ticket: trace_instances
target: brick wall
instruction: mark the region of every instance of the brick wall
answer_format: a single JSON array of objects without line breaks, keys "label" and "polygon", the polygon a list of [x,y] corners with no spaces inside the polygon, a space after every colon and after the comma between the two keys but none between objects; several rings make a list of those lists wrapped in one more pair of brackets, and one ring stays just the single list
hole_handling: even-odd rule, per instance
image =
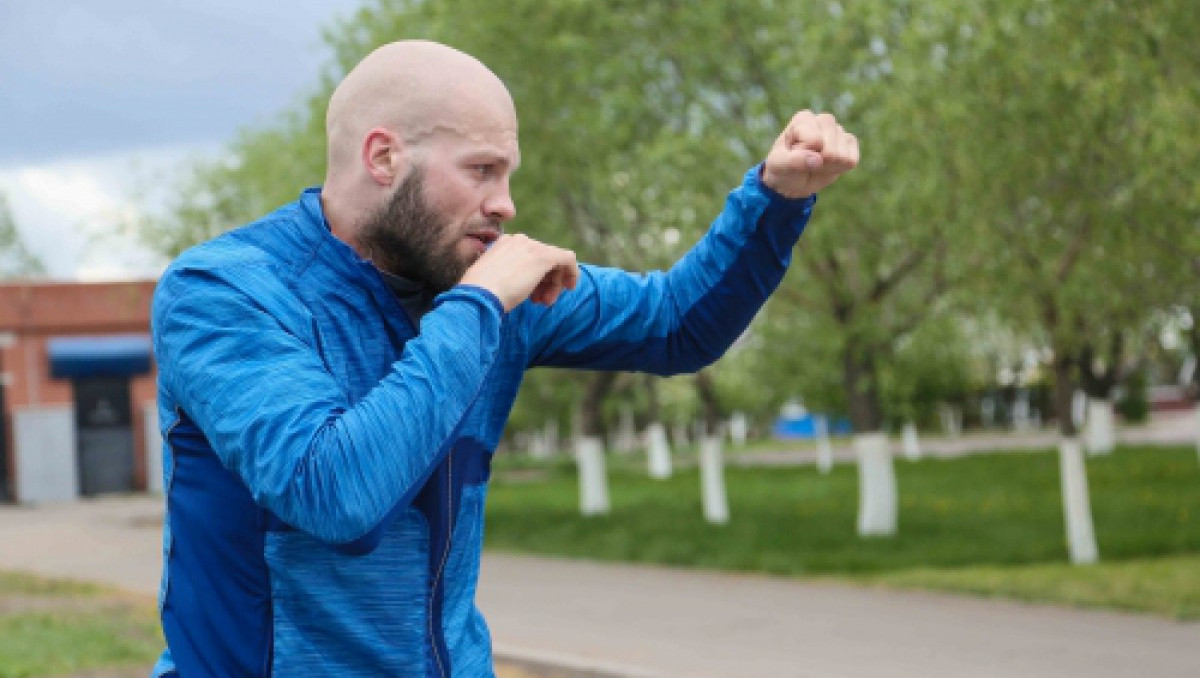
[{"label": "brick wall", "polygon": [[[135,281],[112,283],[13,283],[0,285],[0,332],[12,333],[13,343],[0,350],[0,359],[5,377],[5,409],[4,414],[8,476],[8,496],[13,496],[12,482],[16,472],[11,423],[14,408],[38,405],[60,405],[74,403],[70,380],[51,378],[47,356],[47,341],[52,337],[127,334],[144,334],[149,332],[149,307],[156,281]],[[151,374],[134,377],[131,381],[131,391],[135,453],[134,464],[134,486],[145,490],[146,480],[143,404],[155,399],[155,374],[153,364]]]}]

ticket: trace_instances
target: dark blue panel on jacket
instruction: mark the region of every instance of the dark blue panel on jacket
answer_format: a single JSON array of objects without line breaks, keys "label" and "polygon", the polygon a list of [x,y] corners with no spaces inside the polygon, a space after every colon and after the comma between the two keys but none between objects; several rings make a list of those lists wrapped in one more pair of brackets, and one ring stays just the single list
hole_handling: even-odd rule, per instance
[{"label": "dark blue panel on jacket", "polygon": [[254,504],[248,491],[232,473],[223,467],[196,426],[183,415],[168,437],[175,462],[168,500],[170,531],[188,538],[174,540],[168,564],[168,587],[162,613],[163,629],[180,675],[190,678],[269,675],[272,615],[267,567],[263,555],[263,531],[269,515]]}]

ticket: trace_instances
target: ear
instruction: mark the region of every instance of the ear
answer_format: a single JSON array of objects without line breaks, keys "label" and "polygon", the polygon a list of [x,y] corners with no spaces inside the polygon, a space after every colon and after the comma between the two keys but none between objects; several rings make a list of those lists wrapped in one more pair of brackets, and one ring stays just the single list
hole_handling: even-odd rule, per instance
[{"label": "ear", "polygon": [[381,186],[390,186],[402,173],[404,152],[403,143],[399,135],[385,128],[379,127],[370,130],[364,137],[362,149],[362,162],[368,174]]}]

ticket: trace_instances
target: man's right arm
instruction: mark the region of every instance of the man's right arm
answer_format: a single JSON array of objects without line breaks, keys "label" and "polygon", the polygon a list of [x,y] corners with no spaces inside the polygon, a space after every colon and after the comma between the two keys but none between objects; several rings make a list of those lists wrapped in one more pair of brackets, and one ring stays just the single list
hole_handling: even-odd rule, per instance
[{"label": "man's right arm", "polygon": [[224,465],[240,477],[258,503],[290,525],[331,543],[348,544],[370,533],[397,507],[408,503],[447,452],[461,420],[476,398],[497,353],[503,309],[492,292],[463,284],[437,298],[435,309],[424,318],[420,336],[409,341],[388,374],[363,399],[351,403],[318,354],[307,313],[295,296],[271,272],[256,266],[233,266],[219,270],[175,269],[166,275],[155,297],[153,335],[161,379],[186,414],[198,424]]}]

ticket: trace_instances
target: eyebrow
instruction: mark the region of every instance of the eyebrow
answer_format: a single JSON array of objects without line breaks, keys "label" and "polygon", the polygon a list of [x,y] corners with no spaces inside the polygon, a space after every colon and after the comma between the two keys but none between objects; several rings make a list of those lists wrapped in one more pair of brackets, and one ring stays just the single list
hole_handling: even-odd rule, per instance
[{"label": "eyebrow", "polygon": [[494,149],[479,149],[467,153],[464,159],[468,162],[472,162],[485,159],[490,162],[494,162],[512,170],[514,173],[521,166],[521,157],[519,151],[514,159],[510,159],[508,155]]}]

